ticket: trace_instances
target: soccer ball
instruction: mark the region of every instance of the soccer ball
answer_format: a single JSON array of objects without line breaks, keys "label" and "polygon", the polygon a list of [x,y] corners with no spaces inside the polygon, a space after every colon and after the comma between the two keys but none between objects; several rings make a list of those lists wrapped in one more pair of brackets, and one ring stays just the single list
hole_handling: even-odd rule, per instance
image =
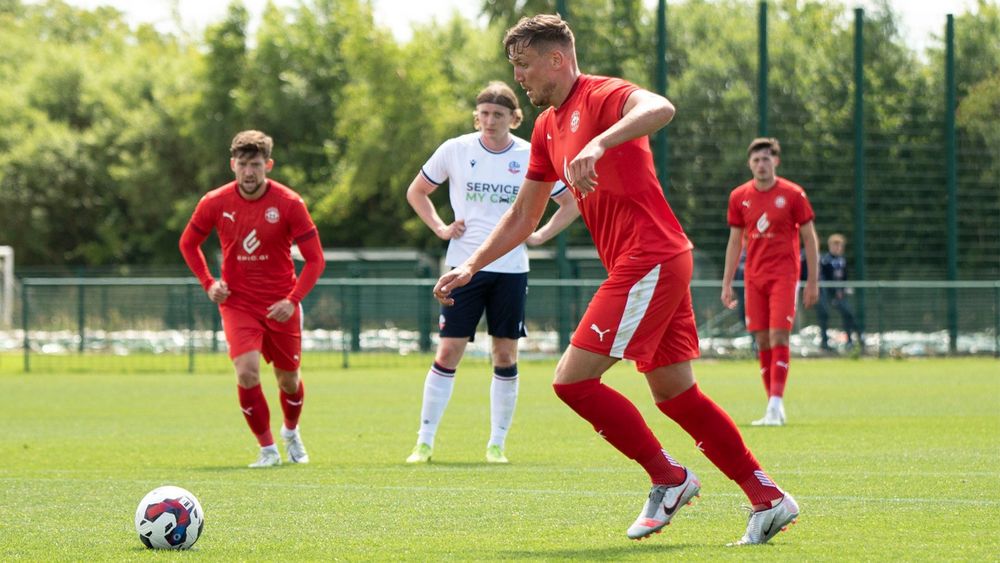
[{"label": "soccer ball", "polygon": [[148,549],[187,549],[194,545],[200,536],[204,525],[204,515],[201,505],[194,495],[185,489],[174,486],[161,486],[151,491],[140,501],[135,514],[135,525],[139,538]]}]

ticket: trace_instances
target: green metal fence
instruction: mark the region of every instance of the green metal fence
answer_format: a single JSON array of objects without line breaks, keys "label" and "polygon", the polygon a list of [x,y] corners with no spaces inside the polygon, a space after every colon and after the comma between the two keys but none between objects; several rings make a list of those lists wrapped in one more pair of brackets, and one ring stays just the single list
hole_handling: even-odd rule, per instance
[{"label": "green metal fence", "polygon": [[[18,318],[21,326],[0,332],[0,357],[7,370],[34,372],[116,369],[140,372],[227,371],[229,365],[217,310],[193,278],[28,278],[21,280]],[[321,280],[304,303],[304,366],[326,370],[360,364],[390,366],[403,355],[429,353],[435,344],[439,309],[431,294],[434,278],[376,279],[339,278]],[[868,282],[834,284],[865,293],[870,330],[865,336],[866,347],[854,353],[906,356],[957,354],[1000,355],[1000,282]],[[521,345],[522,357],[557,357],[601,280],[531,279],[526,322],[530,336]],[[750,341],[736,312],[721,307],[719,281],[697,280],[691,284],[704,357],[748,357]],[[800,311],[793,347],[800,355],[819,354],[815,309]],[[954,292],[958,306],[958,333],[948,331],[949,294]],[[470,348],[470,358],[488,356],[488,338],[481,334]],[[839,320],[832,312],[831,327],[839,327]],[[832,328],[833,342],[843,335]]]}]

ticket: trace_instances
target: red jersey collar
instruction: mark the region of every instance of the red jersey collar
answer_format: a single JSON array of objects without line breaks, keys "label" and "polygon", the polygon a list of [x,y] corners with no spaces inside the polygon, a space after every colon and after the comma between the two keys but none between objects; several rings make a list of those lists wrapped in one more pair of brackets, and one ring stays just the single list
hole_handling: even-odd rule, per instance
[{"label": "red jersey collar", "polygon": [[555,112],[559,112],[563,108],[571,101],[579,89],[580,85],[588,75],[583,74],[581,73],[575,80],[571,88],[566,97],[559,107],[555,107],[553,108]]}]

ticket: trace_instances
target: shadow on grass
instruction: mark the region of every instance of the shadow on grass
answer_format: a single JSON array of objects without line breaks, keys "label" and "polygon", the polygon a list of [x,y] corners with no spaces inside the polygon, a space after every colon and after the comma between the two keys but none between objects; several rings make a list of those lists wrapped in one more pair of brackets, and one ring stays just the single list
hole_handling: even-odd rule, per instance
[{"label": "shadow on grass", "polygon": [[497,555],[505,559],[569,559],[618,561],[639,556],[671,555],[681,550],[699,546],[692,544],[672,544],[652,543],[637,545],[634,541],[628,544],[614,547],[569,549],[550,549],[505,551]]}]

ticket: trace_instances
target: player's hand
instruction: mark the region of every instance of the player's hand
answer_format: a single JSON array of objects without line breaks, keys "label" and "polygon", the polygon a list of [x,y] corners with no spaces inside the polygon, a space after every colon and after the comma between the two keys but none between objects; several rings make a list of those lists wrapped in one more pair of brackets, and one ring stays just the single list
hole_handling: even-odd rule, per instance
[{"label": "player's hand", "polygon": [[220,304],[224,302],[230,296],[230,291],[227,283],[223,280],[216,280],[208,289],[207,294],[210,300],[215,303]]},{"label": "player's hand", "polygon": [[803,294],[803,303],[807,309],[818,303],[819,296],[818,283],[815,281],[807,281]]},{"label": "player's hand", "polygon": [[439,228],[436,232],[438,237],[444,240],[450,240],[460,238],[465,232],[466,228],[464,220],[456,220],[456,221],[444,227]]},{"label": "player's hand", "polygon": [[598,176],[596,172],[596,164],[606,151],[593,139],[573,159],[569,164],[566,173],[568,183],[577,190],[581,198],[595,191],[598,186]]},{"label": "player's hand", "polygon": [[278,322],[286,322],[291,318],[295,310],[295,305],[288,299],[283,299],[274,303],[267,308],[268,313],[267,313],[266,318],[274,320]]},{"label": "player's hand", "polygon": [[735,309],[738,304],[734,294],[732,286],[727,284],[723,284],[720,298],[722,303],[726,308],[731,309]]},{"label": "player's hand", "polygon": [[463,266],[459,266],[441,276],[434,288],[433,293],[435,297],[442,305],[449,306],[454,305],[454,299],[450,297],[451,292],[456,288],[464,286],[469,283],[473,274]]}]

